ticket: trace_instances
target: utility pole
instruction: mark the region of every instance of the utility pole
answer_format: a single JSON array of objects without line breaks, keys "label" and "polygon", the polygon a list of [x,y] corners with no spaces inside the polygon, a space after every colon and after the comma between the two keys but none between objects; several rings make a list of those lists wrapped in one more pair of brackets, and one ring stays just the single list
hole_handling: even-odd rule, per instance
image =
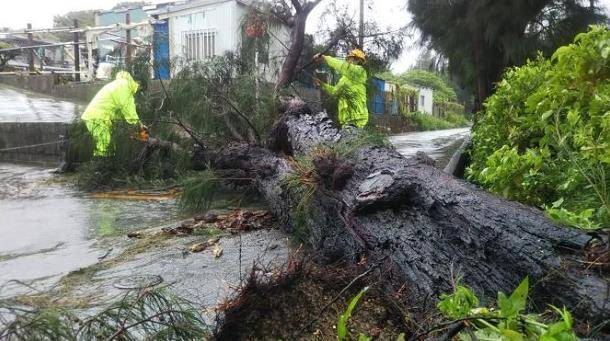
[{"label": "utility pole", "polygon": [[32,72],[36,71],[35,70],[34,61],[34,54],[35,52],[33,47],[30,47],[34,45],[33,40],[33,35],[31,32],[32,28],[32,24],[28,22],[27,26],[28,34],[27,32],[28,44],[30,46],[28,56],[29,71]]},{"label": "utility pole", "polygon": [[[131,40],[131,30],[127,28],[126,33],[126,50],[125,63],[128,68],[131,64],[132,51]],[[129,10],[127,10],[125,23],[127,24],[125,25],[130,25],[131,23],[130,15]]]},{"label": "utility pole", "polygon": [[[74,75],[75,81],[79,82],[80,80],[80,56],[79,37],[79,33],[74,31],[73,36],[74,58],[74,71],[75,71]],[[77,30],[79,26],[78,21],[77,19],[74,19],[74,29]]]},{"label": "utility pole", "polygon": [[360,0],[360,16],[359,35],[359,46],[362,50],[364,47],[364,14],[365,0]]}]

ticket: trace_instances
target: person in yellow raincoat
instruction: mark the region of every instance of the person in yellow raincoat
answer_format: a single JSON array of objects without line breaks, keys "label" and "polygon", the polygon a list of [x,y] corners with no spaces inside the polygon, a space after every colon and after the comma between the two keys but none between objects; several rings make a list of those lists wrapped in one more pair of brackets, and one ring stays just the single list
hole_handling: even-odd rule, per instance
[{"label": "person in yellow raincoat", "polygon": [[85,110],[81,117],[85,124],[95,143],[94,152],[94,157],[105,157],[111,154],[110,146],[113,123],[118,121],[123,120],[132,125],[139,124],[140,129],[147,129],[140,120],[136,110],[135,99],[135,95],[139,87],[139,85],[127,71],[121,71],[116,74],[115,80],[104,86],[95,96]]},{"label": "person in yellow raincoat", "polygon": [[340,74],[341,78],[335,86],[330,85],[317,80],[316,81],[322,88],[326,92],[338,98],[338,115],[339,123],[343,126],[350,125],[362,128],[368,124],[369,116],[367,105],[367,99],[366,88],[367,76],[366,71],[362,65],[366,61],[366,57],[363,51],[356,49],[348,54],[347,61],[343,61],[336,58],[319,54],[313,57],[316,62],[324,61],[331,68]]}]

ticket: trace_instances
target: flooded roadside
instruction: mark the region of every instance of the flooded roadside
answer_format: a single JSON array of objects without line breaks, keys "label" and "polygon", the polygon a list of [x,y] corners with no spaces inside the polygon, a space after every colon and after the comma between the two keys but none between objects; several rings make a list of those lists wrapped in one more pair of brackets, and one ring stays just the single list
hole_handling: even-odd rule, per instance
[{"label": "flooded roadside", "polygon": [[55,175],[48,169],[30,166],[0,163],[0,256],[0,297],[18,294],[25,290],[23,283],[43,289],[54,283],[63,275],[69,272],[95,263],[116,243],[115,238],[132,230],[144,228],[178,220],[181,216],[174,199],[162,201],[136,201],[97,199],[80,192],[68,183],[63,177]]},{"label": "flooded roadside", "polygon": [[69,122],[80,115],[84,110],[86,105],[58,99],[53,97],[16,88],[4,84],[0,84],[0,99],[2,99],[2,104],[0,108],[0,122]]}]

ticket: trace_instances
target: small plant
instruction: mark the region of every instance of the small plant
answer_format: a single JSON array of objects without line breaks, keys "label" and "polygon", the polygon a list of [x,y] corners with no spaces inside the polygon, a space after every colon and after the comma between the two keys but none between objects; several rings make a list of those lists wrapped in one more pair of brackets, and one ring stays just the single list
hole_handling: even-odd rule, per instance
[{"label": "small plant", "polygon": [[[338,316],[337,325],[337,341],[345,341],[349,340],[347,330],[347,324],[356,306],[360,300],[369,289],[367,286],[354,297],[350,301],[347,308],[343,313]],[[366,341],[371,340],[371,338],[360,333],[358,341]]]},{"label": "small plant", "polygon": [[545,322],[541,314],[525,314],[529,288],[529,281],[527,276],[509,297],[500,291],[495,308],[479,307],[479,301],[475,294],[467,287],[457,284],[452,294],[443,294],[436,306],[445,317],[462,322],[465,330],[458,335],[461,340],[543,340],[547,341],[560,340],[578,340],[573,330],[573,323],[571,315],[565,308],[561,309],[551,306],[552,310],[558,315],[559,319]]}]

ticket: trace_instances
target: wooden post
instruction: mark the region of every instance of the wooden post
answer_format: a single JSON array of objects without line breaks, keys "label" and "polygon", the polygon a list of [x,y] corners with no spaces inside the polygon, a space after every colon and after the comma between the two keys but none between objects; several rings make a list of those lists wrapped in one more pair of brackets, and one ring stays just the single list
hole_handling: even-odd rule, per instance
[{"label": "wooden post", "polygon": [[28,50],[28,55],[29,71],[31,72],[35,71],[34,60],[34,55],[35,51],[34,50],[31,46],[33,46],[34,45],[33,40],[33,34],[31,33],[32,25],[31,23],[28,23],[27,26],[28,33],[27,33],[29,49]]},{"label": "wooden post", "polygon": [[[126,52],[125,63],[128,68],[131,64],[132,51],[131,40],[131,30],[127,28],[126,33]],[[129,10],[127,10],[126,17],[126,22],[125,20],[126,25],[130,25],[130,23],[131,23]]]},{"label": "wooden post", "polygon": [[[74,48],[74,71],[75,71],[74,75],[75,81],[80,81],[80,55],[79,38],[79,34],[78,32],[74,32],[73,36]],[[76,18],[74,21],[74,29],[78,29],[78,21]]]},{"label": "wooden post", "polygon": [[359,47],[360,49],[364,49],[364,11],[365,7],[364,0],[360,0],[360,13],[359,32],[359,37],[358,41],[360,46]]}]

